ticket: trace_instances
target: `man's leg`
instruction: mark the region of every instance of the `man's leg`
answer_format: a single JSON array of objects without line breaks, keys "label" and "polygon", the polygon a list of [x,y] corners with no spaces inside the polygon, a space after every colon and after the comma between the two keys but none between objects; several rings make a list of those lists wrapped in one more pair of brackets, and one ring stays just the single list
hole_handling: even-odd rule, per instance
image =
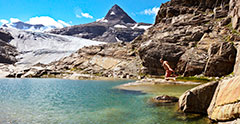
[{"label": "man's leg", "polygon": [[165,79],[168,80],[169,80],[170,74],[171,76],[171,71],[167,70],[166,69],[165,75]]},{"label": "man's leg", "polygon": [[176,81],[176,75],[173,70],[172,72],[171,70],[171,76],[172,76],[174,81]]}]

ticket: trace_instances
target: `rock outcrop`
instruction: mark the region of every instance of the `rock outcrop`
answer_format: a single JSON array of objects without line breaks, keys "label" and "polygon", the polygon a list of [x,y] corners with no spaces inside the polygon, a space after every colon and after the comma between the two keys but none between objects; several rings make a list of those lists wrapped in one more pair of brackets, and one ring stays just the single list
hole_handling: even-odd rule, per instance
[{"label": "rock outcrop", "polygon": [[183,112],[187,112],[198,113],[207,114],[207,110],[211,102],[211,100],[218,85],[218,82],[209,82],[211,83],[204,84],[189,90],[184,93],[179,99],[179,107]]},{"label": "rock outcrop", "polygon": [[5,32],[0,30],[0,40],[4,41],[8,43],[9,42],[13,39],[14,39],[10,33],[9,32]]},{"label": "rock outcrop", "polygon": [[81,49],[76,53],[71,55],[71,56],[64,58],[59,61],[51,64],[55,66],[56,70],[62,70],[64,69],[69,70],[69,69],[75,72],[86,74],[91,74],[99,76],[109,77],[122,78],[130,78],[137,77],[140,69],[140,63],[136,56],[134,52],[131,48],[131,44],[126,43],[116,43],[112,44],[106,44],[95,46],[85,47]]},{"label": "rock outcrop", "polygon": [[229,6],[230,12],[229,16],[232,17],[232,21],[231,19],[232,23],[232,28],[234,29],[238,29],[236,30],[240,31],[240,26],[239,28],[240,24],[240,0],[230,0]]},{"label": "rock outcrop", "polygon": [[17,60],[17,59],[14,57],[18,55],[18,53],[16,49],[16,48],[9,44],[1,40],[0,41],[0,63],[12,64],[18,61]]},{"label": "rock outcrop", "polygon": [[133,50],[131,44],[127,43],[114,43],[110,44],[105,44],[93,46],[84,47],[80,49],[75,53],[67,57],[62,58],[58,61],[53,62],[47,65],[40,65],[41,69],[32,68],[18,71],[12,73],[7,77],[57,77],[62,78],[67,77],[71,75],[76,75],[75,79],[77,79],[77,75],[81,77],[85,74],[99,77],[122,78],[137,78],[139,75],[140,65],[140,61]]},{"label": "rock outcrop", "polygon": [[208,49],[204,48],[200,45],[199,44],[197,48],[192,48],[186,51],[181,57],[179,61],[177,66],[178,66],[177,71],[181,73],[185,76],[191,76],[198,75],[203,73],[206,76],[211,76],[220,77],[228,74],[232,72],[235,62],[235,60],[237,52],[236,48],[234,47],[232,43],[224,42],[213,42]]},{"label": "rock outcrop", "polygon": [[239,76],[226,80],[222,80],[224,81],[220,82],[216,90],[210,106],[208,109],[208,114],[210,119],[216,121],[230,121],[235,119],[240,118],[240,82],[240,76]]},{"label": "rock outcrop", "polygon": [[127,13],[117,5],[114,5],[108,12],[106,16],[103,18],[91,23],[78,25],[67,27],[60,29],[56,29],[51,31],[51,33],[74,36],[88,39],[106,42],[116,42],[120,41],[129,42],[131,41],[138,36],[144,33],[145,29],[146,29],[151,26],[151,24],[141,23],[137,23],[130,17],[129,17]]},{"label": "rock outcrop", "polygon": [[12,64],[18,61],[17,60],[17,59],[14,57],[18,55],[18,53],[16,49],[17,48],[13,46],[8,43],[9,42],[13,39],[13,38],[10,33],[2,31],[0,31],[0,63]]},{"label": "rock outcrop", "polygon": [[195,113],[199,113],[208,114],[209,119],[216,122],[223,122],[227,124],[229,123],[234,124],[238,124],[240,116],[240,89],[239,91],[240,87],[239,80],[240,82],[240,76],[236,76],[236,77],[225,79],[219,82],[204,84],[190,90],[186,92],[180,97],[179,102],[179,108],[185,112]]},{"label": "rock outcrop", "polygon": [[170,18],[175,16],[187,14],[191,14],[194,12],[198,12],[198,10],[203,11],[212,11],[212,9],[221,5],[224,5],[229,3],[229,0],[172,0],[166,3],[161,5],[160,9],[156,18],[155,24],[157,24],[161,22],[161,21],[165,21],[168,18]]}]

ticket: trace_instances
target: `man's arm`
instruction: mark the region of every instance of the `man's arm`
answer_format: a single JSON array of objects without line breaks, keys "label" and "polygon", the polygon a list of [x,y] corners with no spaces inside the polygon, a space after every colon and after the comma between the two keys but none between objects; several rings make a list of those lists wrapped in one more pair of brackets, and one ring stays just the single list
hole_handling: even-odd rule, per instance
[{"label": "man's arm", "polygon": [[165,63],[164,63],[170,71],[174,71],[170,66],[168,62],[166,60]]}]

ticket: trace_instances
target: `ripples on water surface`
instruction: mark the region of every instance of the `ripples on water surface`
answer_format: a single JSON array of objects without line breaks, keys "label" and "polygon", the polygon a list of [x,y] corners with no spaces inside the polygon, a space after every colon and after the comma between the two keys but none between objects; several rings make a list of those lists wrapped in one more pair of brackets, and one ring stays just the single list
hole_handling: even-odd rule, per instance
[{"label": "ripples on water surface", "polygon": [[[178,113],[176,105],[172,105],[156,107],[152,106],[147,103],[148,99],[154,95],[137,92],[118,90],[112,88],[118,85],[129,82],[130,81],[95,81],[71,80],[49,79],[0,79],[0,124],[9,124],[7,123],[16,124],[202,124],[207,123],[207,118],[195,117],[187,118],[180,113]],[[172,86],[170,87],[178,89],[173,92],[181,93],[194,86],[188,86],[180,88],[177,86]],[[159,89],[164,89],[165,86],[159,86]]]}]

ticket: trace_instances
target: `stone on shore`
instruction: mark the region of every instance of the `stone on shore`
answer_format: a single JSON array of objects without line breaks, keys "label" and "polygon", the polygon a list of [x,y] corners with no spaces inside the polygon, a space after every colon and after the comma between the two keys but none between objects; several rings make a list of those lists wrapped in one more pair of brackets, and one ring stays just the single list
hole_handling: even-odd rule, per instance
[{"label": "stone on shore", "polygon": [[208,114],[210,119],[216,121],[232,121],[232,120],[240,118],[240,80],[240,76],[239,76],[226,80],[222,80],[224,81],[220,82],[215,92],[214,96],[210,105],[208,109]]},{"label": "stone on shore", "polygon": [[218,82],[209,82],[211,83],[207,83],[194,88],[187,91],[179,98],[179,107],[183,112],[190,113],[198,113],[207,114],[207,110],[209,106],[211,101],[214,94],[214,92],[218,84]]}]

